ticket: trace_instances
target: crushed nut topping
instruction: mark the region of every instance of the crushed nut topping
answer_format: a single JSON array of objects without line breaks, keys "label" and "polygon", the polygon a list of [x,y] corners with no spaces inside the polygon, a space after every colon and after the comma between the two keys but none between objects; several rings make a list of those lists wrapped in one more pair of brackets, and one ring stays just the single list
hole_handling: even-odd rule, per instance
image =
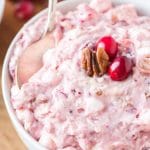
[{"label": "crushed nut topping", "polygon": [[145,95],[146,99],[150,99],[150,92],[145,92]]},{"label": "crushed nut topping", "polygon": [[97,96],[101,96],[103,93],[103,91],[102,90],[98,90],[96,93]]},{"label": "crushed nut topping", "polygon": [[109,58],[107,54],[104,49],[105,48],[98,48],[96,51],[88,47],[85,47],[82,52],[82,57],[81,59],[82,67],[86,72],[88,76],[94,76],[92,75],[101,76],[105,73],[106,73],[109,63]]}]

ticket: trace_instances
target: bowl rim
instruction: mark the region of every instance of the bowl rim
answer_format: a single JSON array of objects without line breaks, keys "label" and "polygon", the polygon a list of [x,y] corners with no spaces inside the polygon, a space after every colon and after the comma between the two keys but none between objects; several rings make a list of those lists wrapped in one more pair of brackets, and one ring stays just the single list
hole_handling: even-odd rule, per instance
[{"label": "bowl rim", "polygon": [[[9,116],[13,124],[13,125],[17,131],[17,134],[19,135],[21,139],[22,139],[21,135],[24,137],[32,142],[34,146],[43,150],[44,147],[35,140],[23,127],[17,118],[17,116],[15,114],[14,110],[10,101],[10,93],[7,83],[7,77],[9,70],[8,71],[9,62],[11,55],[13,51],[13,48],[15,44],[18,40],[21,34],[24,30],[25,29],[32,23],[39,19],[41,17],[46,13],[47,9],[45,9],[39,13],[27,22],[19,31],[16,35],[15,37],[12,41],[8,49],[3,62],[2,73],[1,81],[2,87],[2,93],[4,102]],[[18,133],[22,133],[21,134],[20,136]]]}]

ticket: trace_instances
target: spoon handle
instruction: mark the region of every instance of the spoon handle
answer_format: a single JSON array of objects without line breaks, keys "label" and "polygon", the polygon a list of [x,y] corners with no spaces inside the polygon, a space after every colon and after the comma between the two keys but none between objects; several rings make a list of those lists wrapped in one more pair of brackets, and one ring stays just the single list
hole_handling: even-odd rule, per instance
[{"label": "spoon handle", "polygon": [[56,8],[57,0],[49,0],[48,3],[48,16],[46,24],[44,30],[42,37],[44,37],[48,31],[52,31],[54,27],[54,16]]}]

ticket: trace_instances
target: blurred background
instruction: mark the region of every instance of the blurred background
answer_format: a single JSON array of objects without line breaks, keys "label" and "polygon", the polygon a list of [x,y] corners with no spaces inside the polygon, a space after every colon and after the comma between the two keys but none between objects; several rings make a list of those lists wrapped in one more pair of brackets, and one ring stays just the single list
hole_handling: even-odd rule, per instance
[{"label": "blurred background", "polygon": [[[4,13],[2,18],[2,22],[0,22],[0,79],[1,77],[1,71],[4,57],[6,53],[10,43],[16,34],[19,30],[24,24],[27,20],[46,7],[47,7],[47,0],[5,0],[5,6]],[[1,79],[0,82],[0,150],[24,150],[26,149],[24,145],[19,138],[12,125],[9,118],[4,105],[1,89]],[[2,5],[1,3],[0,1],[0,5]],[[3,1],[4,0],[0,0],[1,1]],[[0,9],[2,9],[1,6]]]}]

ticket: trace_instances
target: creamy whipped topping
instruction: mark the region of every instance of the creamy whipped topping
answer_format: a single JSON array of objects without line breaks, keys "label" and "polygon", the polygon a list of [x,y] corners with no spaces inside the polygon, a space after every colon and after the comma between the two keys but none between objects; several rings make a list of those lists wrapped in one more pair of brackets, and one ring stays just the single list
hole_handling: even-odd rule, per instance
[{"label": "creamy whipped topping", "polygon": [[[63,14],[60,12],[56,12],[56,27],[52,34],[55,41],[55,47],[46,50],[43,56],[43,67],[30,78],[28,82],[22,85],[20,90],[14,82],[11,89],[11,101],[17,117],[27,132],[41,144],[51,150],[145,150],[144,148],[150,148],[150,75],[141,74],[141,65],[142,67],[142,72],[149,72],[150,58],[146,57],[150,55],[150,17],[138,16],[137,12],[133,5],[127,4],[114,7],[109,0],[92,0],[90,4],[81,4],[73,11]],[[121,82],[112,81],[108,75],[106,74],[101,77],[88,77],[82,68],[80,64],[82,49],[86,43],[95,41],[106,35],[110,35],[115,38],[119,45],[119,53],[133,59],[135,63],[132,74],[125,80]],[[13,54],[10,61],[9,70],[13,80],[16,76],[15,71],[17,59],[27,46],[36,41],[40,38],[45,16],[24,30],[19,39],[15,45]]]}]

